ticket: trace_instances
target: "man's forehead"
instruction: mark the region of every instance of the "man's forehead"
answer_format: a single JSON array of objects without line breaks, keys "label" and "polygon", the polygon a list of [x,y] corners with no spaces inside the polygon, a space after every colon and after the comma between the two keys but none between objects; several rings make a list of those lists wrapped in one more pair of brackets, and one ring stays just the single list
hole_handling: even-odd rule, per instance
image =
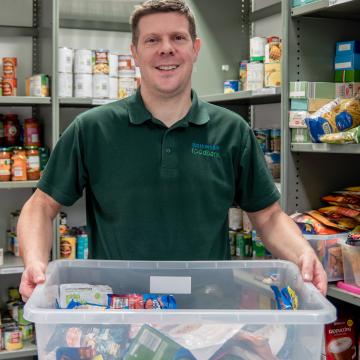
[{"label": "man's forehead", "polygon": [[[142,17],[139,22],[138,28],[143,33],[149,33],[169,31],[176,32],[189,32],[189,23],[187,18],[182,14],[174,12],[169,12],[167,13],[162,13],[148,14]],[[155,20],[155,17],[162,17],[161,20]],[[177,20],[175,25],[174,22],[175,18]]]}]

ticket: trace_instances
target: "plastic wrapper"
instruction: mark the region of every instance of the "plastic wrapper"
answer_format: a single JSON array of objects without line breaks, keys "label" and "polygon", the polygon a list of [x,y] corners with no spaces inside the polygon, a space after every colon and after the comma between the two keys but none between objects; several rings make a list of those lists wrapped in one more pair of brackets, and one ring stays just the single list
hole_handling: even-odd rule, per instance
[{"label": "plastic wrapper", "polygon": [[176,301],[173,295],[167,295],[145,294],[108,294],[108,307],[111,309],[176,309]]},{"label": "plastic wrapper", "polygon": [[339,230],[343,232],[346,231],[351,230],[355,227],[357,226],[358,222],[354,219],[337,214],[324,214],[318,211],[314,210],[309,210],[311,211],[306,211],[306,213],[314,218],[319,221],[326,226],[334,228]]},{"label": "plastic wrapper", "polygon": [[320,142],[324,143],[335,144],[356,144],[360,143],[360,126],[356,126],[358,127],[342,132],[327,134],[323,135],[319,137]]},{"label": "plastic wrapper", "polygon": [[322,141],[320,139],[322,135],[340,132],[354,128],[360,125],[360,102],[358,98],[344,99],[337,98],[324,106],[311,116],[305,119],[312,141],[317,143]]},{"label": "plastic wrapper", "polygon": [[333,195],[328,195],[321,198],[323,201],[327,202],[332,205],[336,205],[344,207],[348,207],[348,208],[360,211],[360,198],[359,196],[351,195],[331,194]]},{"label": "plastic wrapper", "polygon": [[270,285],[271,289],[273,290],[277,307],[278,310],[296,310],[298,307],[298,298],[294,290],[290,287],[285,287],[281,289],[278,286],[274,285]]},{"label": "plastic wrapper", "polygon": [[[315,219],[311,216],[310,215],[302,214],[297,213],[291,216],[296,223],[297,223],[300,228],[307,228],[302,224],[309,224],[315,232],[315,234],[320,235],[326,235],[335,234],[339,233],[339,231],[335,229],[328,227],[324,225],[319,221]],[[307,234],[312,233],[309,229],[306,230],[308,230]]]},{"label": "plastic wrapper", "polygon": [[344,216],[346,217],[355,219],[356,221],[360,223],[360,211],[344,207],[338,206],[331,206],[327,207],[323,207],[318,209],[318,211],[329,216],[337,215]]}]

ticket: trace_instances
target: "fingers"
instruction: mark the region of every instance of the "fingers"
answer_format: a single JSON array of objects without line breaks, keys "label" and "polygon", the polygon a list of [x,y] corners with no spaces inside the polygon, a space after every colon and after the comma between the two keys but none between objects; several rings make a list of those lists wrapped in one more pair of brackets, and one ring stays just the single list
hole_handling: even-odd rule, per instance
[{"label": "fingers", "polygon": [[319,261],[316,261],[315,268],[315,273],[316,275],[314,284],[320,291],[324,296],[326,296],[327,290],[327,277],[326,273],[323,268],[323,267]]},{"label": "fingers", "polygon": [[304,253],[300,258],[300,267],[302,276],[305,282],[306,281],[311,281],[313,280],[314,266],[314,257],[312,256],[306,256]]},{"label": "fingers", "polygon": [[45,274],[43,268],[44,267],[37,265],[39,266],[30,266],[26,268],[22,275],[21,281],[20,285],[19,290],[22,296],[23,301],[25,302],[28,300],[37,284],[43,283],[45,280]]}]

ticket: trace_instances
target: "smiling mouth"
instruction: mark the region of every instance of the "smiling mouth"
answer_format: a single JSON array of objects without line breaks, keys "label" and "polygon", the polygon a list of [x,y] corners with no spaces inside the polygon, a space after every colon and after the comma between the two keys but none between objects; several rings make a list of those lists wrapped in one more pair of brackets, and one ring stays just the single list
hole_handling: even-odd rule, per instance
[{"label": "smiling mouth", "polygon": [[158,66],[155,68],[161,71],[169,71],[177,69],[180,66],[178,65],[160,65],[162,66]]}]

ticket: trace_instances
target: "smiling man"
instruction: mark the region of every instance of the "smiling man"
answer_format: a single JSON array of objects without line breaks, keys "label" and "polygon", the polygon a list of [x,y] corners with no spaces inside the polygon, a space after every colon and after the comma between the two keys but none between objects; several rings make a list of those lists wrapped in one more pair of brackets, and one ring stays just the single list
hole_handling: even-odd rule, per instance
[{"label": "smiling man", "polygon": [[228,209],[235,202],[248,212],[268,248],[274,255],[295,262],[300,268],[305,279],[311,281],[325,294],[326,288],[326,274],[312,249],[303,238],[296,225],[281,209],[278,203],[279,195],[268,171],[261,151],[252,131],[244,120],[235,113],[200,100],[191,88],[191,74],[200,50],[200,40],[196,34],[195,20],[188,6],[181,0],[151,0],[138,7],[132,17],[132,41],[131,50],[142,75],[141,88],[135,95],[123,100],[93,109],[80,114],[63,134],[54,150],[36,191],[24,206],[19,220],[18,233],[25,264],[20,290],[25,300],[29,297],[35,285],[43,281],[51,246],[52,220],[63,205],[70,206],[86,192],[87,223],[89,230],[91,254],[94,258],[133,260],[225,260],[230,258],[228,235]]}]

